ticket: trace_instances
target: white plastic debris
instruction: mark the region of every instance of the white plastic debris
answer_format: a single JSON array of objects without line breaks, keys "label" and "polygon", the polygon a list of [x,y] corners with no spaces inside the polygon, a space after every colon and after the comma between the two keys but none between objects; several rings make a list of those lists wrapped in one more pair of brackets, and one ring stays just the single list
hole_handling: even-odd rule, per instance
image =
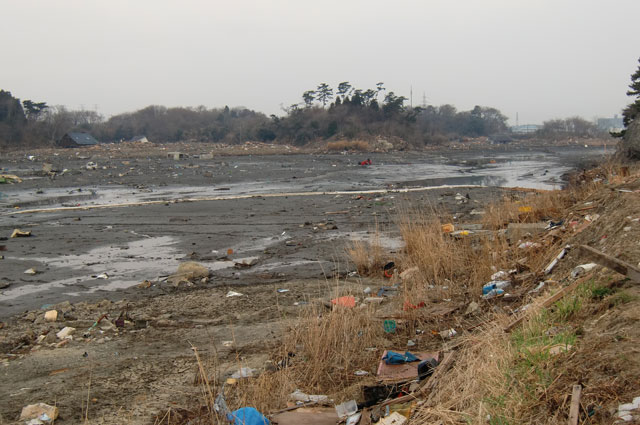
[{"label": "white plastic debris", "polygon": [[508,273],[504,271],[499,271],[493,274],[492,273],[491,279],[492,281],[505,279],[506,278],[508,277]]},{"label": "white plastic debris", "polygon": [[570,248],[570,245],[566,245],[562,250],[549,264],[545,269],[544,272],[546,274],[550,274],[559,261],[560,260],[565,256]]},{"label": "white plastic debris", "polygon": [[534,293],[536,293],[543,289],[545,285],[545,282],[540,282],[536,287],[528,292],[529,294]]},{"label": "white plastic debris", "polygon": [[453,328],[445,330],[439,332],[439,335],[443,338],[451,338],[458,334],[457,333],[455,329]]},{"label": "white plastic debris", "polygon": [[233,291],[229,291],[226,295],[226,297],[230,297],[243,296],[244,294],[237,292]]},{"label": "white plastic debris", "polygon": [[361,370],[357,370],[354,374],[357,376],[365,376],[369,375],[369,372],[367,371]]},{"label": "white plastic debris", "polygon": [[392,412],[390,415],[384,418],[380,419],[380,421],[376,424],[379,425],[402,425],[406,423],[407,422],[407,418],[399,413],[397,412]]},{"label": "white plastic debris", "polygon": [[329,401],[328,396],[324,395],[310,395],[305,393],[298,389],[289,395],[290,399],[295,401],[299,401],[304,403],[311,402],[321,403],[325,403]]},{"label": "white plastic debris", "polygon": [[257,370],[247,367],[241,367],[240,370],[239,370],[231,375],[231,378],[237,379],[244,378],[252,377],[256,371]]},{"label": "white plastic debris", "polygon": [[359,423],[362,413],[360,412],[361,413],[356,413],[352,415],[351,415],[347,418],[346,425],[356,425]]},{"label": "white plastic debris", "polygon": [[583,264],[576,267],[572,270],[571,274],[572,278],[575,278],[588,272],[597,267],[597,263],[586,263],[588,264]]},{"label": "white plastic debris", "polygon": [[76,329],[72,327],[64,327],[62,330],[57,333],[56,334],[57,338],[60,339],[64,339],[70,336],[74,333]]},{"label": "white plastic debris", "polygon": [[336,413],[341,420],[349,416],[354,415],[357,411],[357,404],[355,400],[351,400],[335,406]]},{"label": "white plastic debris", "polygon": [[523,242],[517,247],[520,249],[537,248],[541,246],[539,243],[532,242],[530,241],[525,241],[527,242]]}]

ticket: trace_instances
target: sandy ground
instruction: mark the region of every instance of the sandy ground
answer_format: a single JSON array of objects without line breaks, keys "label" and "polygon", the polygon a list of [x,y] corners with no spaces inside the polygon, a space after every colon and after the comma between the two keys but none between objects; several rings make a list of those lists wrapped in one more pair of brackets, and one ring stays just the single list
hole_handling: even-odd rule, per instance
[{"label": "sandy ground", "polygon": [[[412,209],[445,211],[459,222],[478,222],[484,204],[513,191],[497,188],[443,188],[405,193],[325,194],[320,191],[345,190],[393,190],[432,183],[475,184],[486,180],[485,169],[490,159],[454,166],[460,169],[478,168],[480,172],[468,172],[463,178],[396,171],[402,167],[363,170],[356,165],[358,157],[338,155],[324,157],[218,158],[209,163],[194,161],[177,162],[158,156],[127,159],[108,152],[75,153],[61,150],[58,154],[32,161],[25,157],[4,159],[3,170],[20,175],[25,181],[6,190],[0,226],[2,253],[0,283],[8,284],[0,297],[2,380],[0,384],[0,424],[16,420],[23,405],[40,402],[59,405],[61,418],[55,423],[79,423],[88,410],[91,423],[148,423],[152,416],[168,406],[184,406],[200,389],[193,384],[196,368],[191,344],[204,354],[218,357],[223,376],[243,365],[262,369],[267,360],[265,347],[275,344],[283,328],[304,303],[336,295],[336,282],[359,292],[365,286],[378,287],[385,283],[383,279],[346,278],[353,269],[344,251],[353,240],[372,240],[377,233],[389,258],[401,248],[395,224],[400,214]],[[164,280],[184,261],[197,261],[212,270],[208,282],[176,287]],[[160,201],[149,205],[33,213],[23,213],[27,209],[48,206],[94,206],[100,203]],[[176,203],[172,201],[218,190],[233,195],[252,195],[248,198]],[[60,162],[55,168],[70,168],[62,177],[42,177],[42,161]],[[51,335],[66,326],[77,328],[72,341],[62,344]],[[539,159],[532,180],[545,181],[549,162]],[[398,154],[385,161],[403,165],[417,162],[412,156]],[[61,316],[54,324],[43,321],[44,311],[56,308]],[[293,190],[319,192],[304,196],[270,196],[274,193]],[[8,239],[15,227],[33,232],[31,237]],[[130,319],[124,328],[116,328],[112,322],[121,315]],[[81,170],[89,160],[105,168]],[[145,279],[153,282],[150,288],[134,287]],[[109,317],[90,330],[93,323],[106,313]],[[229,290],[240,292],[242,296],[226,297]],[[38,271],[35,275],[23,274],[29,267]],[[50,334],[43,342],[36,343],[38,336]],[[436,165],[451,164],[451,157]],[[455,161],[470,161],[465,155]],[[374,165],[384,160],[374,156]]]}]

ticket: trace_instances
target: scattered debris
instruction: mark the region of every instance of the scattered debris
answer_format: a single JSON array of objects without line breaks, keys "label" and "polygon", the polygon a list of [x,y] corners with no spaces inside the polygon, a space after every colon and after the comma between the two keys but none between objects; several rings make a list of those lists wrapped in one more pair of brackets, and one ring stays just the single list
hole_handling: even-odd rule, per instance
[{"label": "scattered debris", "polygon": [[355,307],[356,303],[355,297],[351,296],[343,296],[331,300],[332,305],[340,306],[348,308],[352,308]]},{"label": "scattered debris", "polygon": [[407,421],[408,419],[404,416],[397,412],[393,412],[388,416],[384,418],[382,418],[375,424],[378,425],[404,425]]},{"label": "scattered debris", "polygon": [[232,291],[228,291],[228,293],[226,295],[227,298],[232,297],[243,296],[244,294],[238,292]]},{"label": "scattered debris", "polygon": [[34,268],[30,268],[26,270],[25,269],[24,274],[32,275],[35,275],[39,272]]},{"label": "scattered debris", "polygon": [[442,228],[442,232],[447,233],[451,233],[455,231],[455,228],[453,224],[452,223],[448,223],[441,226]]},{"label": "scattered debris", "polygon": [[570,245],[566,245],[560,252],[549,264],[544,270],[545,275],[546,274],[550,274],[559,261],[560,260],[564,257],[570,248],[571,248]]},{"label": "scattered debris", "polygon": [[635,397],[631,403],[620,404],[617,411],[617,417],[625,422],[630,422],[639,418],[640,418],[640,395],[639,397]]},{"label": "scattered debris", "polygon": [[236,379],[253,377],[256,372],[256,370],[248,367],[241,367],[238,371],[233,373],[230,378]]},{"label": "scattered debris", "polygon": [[383,321],[383,328],[386,333],[395,333],[395,332],[397,328],[397,324],[395,320],[388,319]]},{"label": "scattered debris", "polygon": [[262,415],[259,411],[254,408],[250,407],[244,407],[227,414],[227,419],[234,425],[269,425],[270,423],[268,419]]},{"label": "scattered debris", "polygon": [[453,328],[452,328],[438,332],[438,335],[442,338],[447,339],[452,338],[457,335],[457,331]]},{"label": "scattered debris", "polygon": [[46,312],[44,316],[45,321],[50,322],[54,322],[57,320],[58,314],[57,310],[50,310]]},{"label": "scattered debris", "polygon": [[76,329],[72,327],[64,327],[62,330],[55,334],[58,339],[64,339],[71,336],[74,332],[75,334]]},{"label": "scattered debris", "polygon": [[44,403],[38,403],[36,404],[28,405],[24,407],[21,412],[20,419],[21,421],[41,418],[44,414],[51,422],[58,418],[59,411],[57,407],[48,405]]},{"label": "scattered debris", "polygon": [[571,275],[572,278],[575,278],[585,273],[590,271],[596,267],[597,267],[597,263],[586,263],[588,264],[583,264],[576,267],[572,270]]},{"label": "scattered debris", "polygon": [[336,413],[341,420],[356,413],[358,410],[357,404],[355,400],[351,400],[335,406]]},{"label": "scattered debris", "polygon": [[505,289],[511,286],[511,281],[505,280],[496,280],[489,282],[483,286],[482,290],[483,298],[488,299],[504,294],[504,289]]},{"label": "scattered debris", "polygon": [[273,422],[279,425],[334,425],[339,422],[339,419],[334,408],[314,407],[301,407],[291,411],[286,411],[272,416]]},{"label": "scattered debris", "polygon": [[[420,362],[429,359],[434,359],[438,360],[438,353],[421,352],[417,352],[414,354],[407,352],[404,354],[390,352],[393,353],[392,358],[397,360],[392,361],[402,361],[402,363],[388,364],[386,358],[389,351],[385,350],[378,366],[377,375],[379,380],[387,382],[397,382],[417,379],[418,375],[418,370],[415,362]],[[404,362],[405,355],[409,359]]]},{"label": "scattered debris", "polygon": [[31,231],[23,231],[19,229],[14,229],[14,230],[10,237],[13,238],[24,237],[28,237],[32,236],[32,235]]},{"label": "scattered debris", "polygon": [[0,174],[0,184],[4,184],[9,183],[11,184],[16,183],[21,183],[22,179],[15,175],[11,174]]},{"label": "scattered debris", "polygon": [[312,402],[317,403],[329,403],[329,398],[325,395],[310,395],[305,393],[298,389],[291,393],[289,397],[292,400],[301,402],[306,403]]}]

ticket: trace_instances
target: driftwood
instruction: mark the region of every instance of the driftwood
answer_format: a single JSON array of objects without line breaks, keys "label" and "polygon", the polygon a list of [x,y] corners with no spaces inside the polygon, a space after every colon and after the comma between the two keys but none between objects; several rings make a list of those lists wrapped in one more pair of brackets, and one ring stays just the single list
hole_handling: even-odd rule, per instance
[{"label": "driftwood", "polygon": [[568,425],[577,425],[579,420],[580,400],[581,396],[582,386],[578,384],[573,386],[572,395],[569,414]]},{"label": "driftwood", "polygon": [[580,245],[580,249],[592,260],[599,264],[624,275],[635,282],[640,284],[640,270],[634,266],[630,264],[603,253],[591,247],[584,245]]}]

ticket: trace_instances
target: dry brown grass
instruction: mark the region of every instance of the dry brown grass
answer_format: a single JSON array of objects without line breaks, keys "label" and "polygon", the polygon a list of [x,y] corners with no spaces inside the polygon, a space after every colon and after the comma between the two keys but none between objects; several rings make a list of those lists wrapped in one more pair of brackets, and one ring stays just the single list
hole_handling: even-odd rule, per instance
[{"label": "dry brown grass", "polygon": [[400,224],[401,233],[406,245],[405,254],[401,261],[405,268],[418,267],[419,271],[405,289],[417,299],[429,298],[429,286],[447,286],[451,292],[460,294],[470,291],[477,291],[495,270],[491,267],[502,269],[508,265],[509,258],[502,254],[508,245],[504,236],[491,234],[478,236],[472,235],[456,238],[442,231],[442,221],[428,213],[424,215],[411,214],[411,219],[402,218]]},{"label": "dry brown grass", "polygon": [[367,152],[371,151],[371,147],[369,143],[365,141],[359,140],[355,140],[351,141],[341,140],[342,141],[327,142],[327,150],[333,152],[350,151]]},{"label": "dry brown grass", "polygon": [[366,348],[383,346],[383,330],[381,321],[372,319],[373,314],[370,308],[353,308],[335,307],[330,311],[319,311],[325,306],[309,309],[300,319],[298,325],[289,331],[284,344],[297,354],[293,361],[293,370],[300,389],[314,393],[335,394],[336,390],[347,387],[359,379],[353,373],[360,369],[371,371],[377,363],[380,352]]},{"label": "dry brown grass", "polygon": [[377,230],[374,237],[373,242],[354,240],[346,249],[347,255],[354,264],[358,273],[363,276],[370,275],[381,272],[386,262],[384,251],[380,243],[379,233]]}]

